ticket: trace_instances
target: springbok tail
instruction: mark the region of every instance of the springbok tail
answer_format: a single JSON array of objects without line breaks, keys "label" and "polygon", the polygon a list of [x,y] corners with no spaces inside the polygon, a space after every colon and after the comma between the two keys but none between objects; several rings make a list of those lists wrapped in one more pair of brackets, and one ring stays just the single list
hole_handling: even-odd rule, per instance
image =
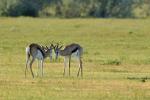
[{"label": "springbok tail", "polygon": [[28,46],[26,49],[26,62],[29,60],[30,56],[30,48]]}]

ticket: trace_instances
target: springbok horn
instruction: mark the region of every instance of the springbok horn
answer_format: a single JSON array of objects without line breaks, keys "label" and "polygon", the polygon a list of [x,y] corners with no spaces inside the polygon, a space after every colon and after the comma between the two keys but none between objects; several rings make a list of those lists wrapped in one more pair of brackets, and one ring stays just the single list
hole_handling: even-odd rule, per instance
[{"label": "springbok horn", "polygon": [[46,49],[50,49],[47,47],[46,45]]}]

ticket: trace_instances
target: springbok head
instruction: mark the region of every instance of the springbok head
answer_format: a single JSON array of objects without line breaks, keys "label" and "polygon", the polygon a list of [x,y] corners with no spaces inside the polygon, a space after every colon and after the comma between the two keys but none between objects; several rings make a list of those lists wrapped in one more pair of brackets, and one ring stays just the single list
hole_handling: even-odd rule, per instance
[{"label": "springbok head", "polygon": [[64,45],[60,45],[58,42],[55,46],[53,44],[53,48],[55,53],[55,60],[57,60],[59,55],[59,53],[61,49],[63,46]]},{"label": "springbok head", "polygon": [[53,45],[52,43],[49,47],[47,46],[43,47],[45,46],[41,46],[44,51],[45,51],[46,55],[46,56],[50,58],[50,61],[52,61],[52,55]]}]

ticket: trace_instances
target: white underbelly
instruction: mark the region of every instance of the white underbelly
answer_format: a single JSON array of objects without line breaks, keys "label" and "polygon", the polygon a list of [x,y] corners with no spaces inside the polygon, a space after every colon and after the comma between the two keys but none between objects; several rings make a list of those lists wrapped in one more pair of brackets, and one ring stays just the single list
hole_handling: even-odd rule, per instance
[{"label": "white underbelly", "polygon": [[72,53],[71,57],[72,56],[73,57],[79,57],[79,50],[75,51],[77,52]]},{"label": "white underbelly", "polygon": [[43,58],[43,56],[40,50],[38,50],[37,53],[36,58],[40,60],[44,59]]}]

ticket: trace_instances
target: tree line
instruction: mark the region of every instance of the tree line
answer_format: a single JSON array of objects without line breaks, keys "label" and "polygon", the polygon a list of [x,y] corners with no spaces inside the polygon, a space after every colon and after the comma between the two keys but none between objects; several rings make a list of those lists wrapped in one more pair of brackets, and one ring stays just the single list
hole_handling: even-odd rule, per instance
[{"label": "tree line", "polygon": [[118,18],[142,18],[149,17],[150,15],[150,0],[0,0],[0,16],[12,16],[14,17],[19,16],[23,16],[42,17],[60,17],[65,18],[84,17],[90,17],[109,18],[113,18],[111,17]]}]

